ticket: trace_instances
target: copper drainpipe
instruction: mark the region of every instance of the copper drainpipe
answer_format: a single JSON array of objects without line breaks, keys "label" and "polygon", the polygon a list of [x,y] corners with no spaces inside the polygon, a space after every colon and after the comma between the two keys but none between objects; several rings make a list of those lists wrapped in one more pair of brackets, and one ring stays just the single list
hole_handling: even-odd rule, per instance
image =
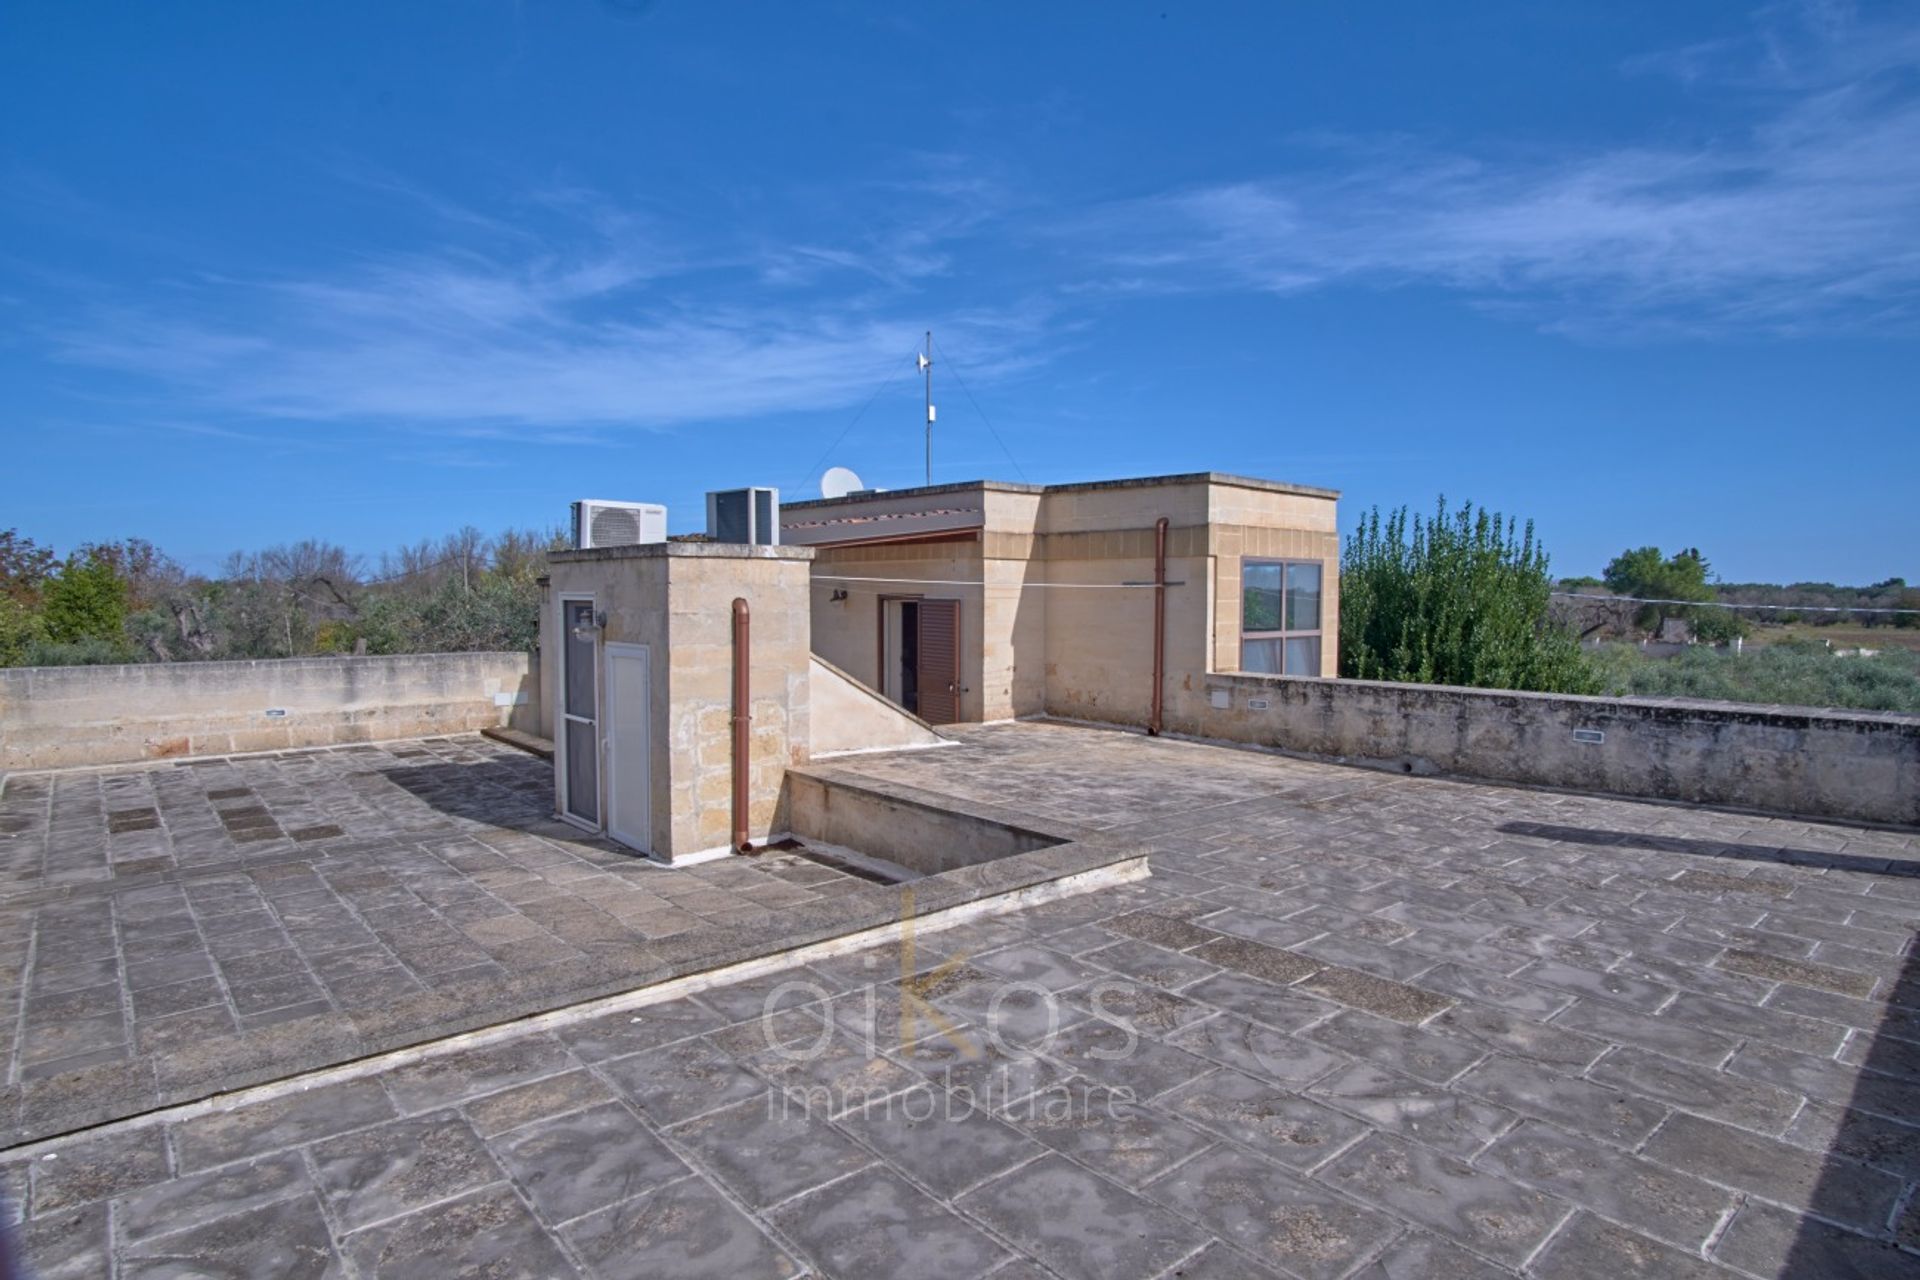
[{"label": "copper drainpipe", "polygon": [[732,709],[731,720],[732,848],[743,853],[749,851],[749,751],[750,697],[749,684],[750,622],[748,603],[743,597],[732,600]]},{"label": "copper drainpipe", "polygon": [[1153,678],[1150,718],[1147,728],[1149,735],[1160,735],[1163,725],[1163,698],[1165,649],[1166,543],[1169,525],[1168,517],[1161,517],[1156,521],[1155,532]]}]

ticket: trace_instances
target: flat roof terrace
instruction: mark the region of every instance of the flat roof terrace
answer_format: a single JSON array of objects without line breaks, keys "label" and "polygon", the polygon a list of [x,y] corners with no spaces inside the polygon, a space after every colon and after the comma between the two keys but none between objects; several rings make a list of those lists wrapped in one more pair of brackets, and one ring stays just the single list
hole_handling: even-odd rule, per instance
[{"label": "flat roof terrace", "polygon": [[904,947],[841,956],[612,1015],[543,1025],[480,1047],[430,1054],[61,1138],[0,1157],[0,1188],[23,1209],[26,1256],[50,1274],[141,1274],[184,1263],[241,1274],[788,1275],[1466,1277],[1911,1275],[1920,1264],[1920,997],[1910,950],[1920,911],[1920,834],[1394,775],[1107,731],[1024,723],[962,731],[959,747],[828,761],[809,770],[1124,835],[1151,848],[1153,877],[933,932]]},{"label": "flat roof terrace", "polygon": [[880,887],[802,858],[733,859],[673,871],[552,819],[550,764],[475,735],[162,765],[11,776],[0,796],[0,1084],[1,1146],[662,980],[742,938],[797,931],[855,913]]}]

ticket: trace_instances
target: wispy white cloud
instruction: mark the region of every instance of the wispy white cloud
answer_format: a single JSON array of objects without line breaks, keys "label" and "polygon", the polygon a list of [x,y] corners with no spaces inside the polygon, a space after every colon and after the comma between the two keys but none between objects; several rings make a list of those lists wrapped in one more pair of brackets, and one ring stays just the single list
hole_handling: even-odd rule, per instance
[{"label": "wispy white cloud", "polygon": [[[1106,265],[1121,290],[1249,287],[1286,293],[1346,282],[1440,285],[1557,328],[1593,333],[1648,328],[1710,331],[1912,324],[1920,278],[1920,127],[1920,26],[1887,33],[1824,23],[1818,47],[1796,44],[1789,59],[1784,35],[1741,50],[1755,84],[1763,77],[1775,96],[1764,122],[1739,134],[1680,145],[1624,147],[1568,155],[1444,153],[1401,140],[1383,145],[1344,144],[1308,171],[1192,188],[1101,209],[1079,233],[1082,241],[1106,245]],[[1717,47],[1639,66],[1704,78],[1736,53]]]},{"label": "wispy white cloud", "polygon": [[[547,197],[541,233],[524,236],[496,215],[474,213],[410,190],[395,192],[454,226],[484,233],[431,252],[372,257],[328,273],[289,278],[197,277],[169,290],[167,306],[96,306],[49,331],[61,359],[163,382],[213,409],[252,417],[328,421],[394,421],[472,436],[646,428],[846,405],[866,393],[878,357],[912,352],[924,317],[903,313],[917,302],[900,284],[903,230],[873,256],[861,249],[685,252],[585,192]],[[1039,322],[1040,304],[1019,301],[995,312],[950,315],[945,322],[983,366],[1019,367],[1018,341]],[[781,288],[779,263],[810,255],[868,280],[862,291]]]}]

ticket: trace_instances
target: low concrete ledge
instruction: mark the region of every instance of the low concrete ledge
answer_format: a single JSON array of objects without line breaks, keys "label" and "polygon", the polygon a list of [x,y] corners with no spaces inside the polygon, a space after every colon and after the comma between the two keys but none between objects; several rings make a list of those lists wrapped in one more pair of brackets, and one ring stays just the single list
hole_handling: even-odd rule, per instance
[{"label": "low concrete ledge", "polygon": [[1920,827],[1920,716],[1668,699],[1619,699],[1368,681],[1213,673],[1169,716],[1169,729],[1203,738],[1267,746],[1297,754],[1418,774],[1441,774],[1641,798],[1721,805],[1785,815]]},{"label": "low concrete ledge", "polygon": [[907,785],[875,779],[851,769],[809,767],[789,770],[786,785],[790,829],[798,836],[845,846],[886,859],[927,876],[998,862],[1012,856],[1094,838],[1094,831],[1066,826],[1035,823],[1029,815],[1008,808],[961,800]]}]

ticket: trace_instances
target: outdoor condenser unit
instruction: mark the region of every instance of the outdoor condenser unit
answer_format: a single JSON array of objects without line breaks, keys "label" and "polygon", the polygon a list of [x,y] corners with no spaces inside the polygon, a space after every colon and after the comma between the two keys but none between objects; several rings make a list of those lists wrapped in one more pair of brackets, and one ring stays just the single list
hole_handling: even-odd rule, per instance
[{"label": "outdoor condenser unit", "polygon": [[715,542],[757,545],[779,545],[779,489],[768,487],[748,488],[709,492],[707,496],[707,532]]},{"label": "outdoor condenser unit", "polygon": [[572,504],[573,543],[576,549],[584,549],[665,542],[667,535],[667,509],[659,504],[580,499]]}]

